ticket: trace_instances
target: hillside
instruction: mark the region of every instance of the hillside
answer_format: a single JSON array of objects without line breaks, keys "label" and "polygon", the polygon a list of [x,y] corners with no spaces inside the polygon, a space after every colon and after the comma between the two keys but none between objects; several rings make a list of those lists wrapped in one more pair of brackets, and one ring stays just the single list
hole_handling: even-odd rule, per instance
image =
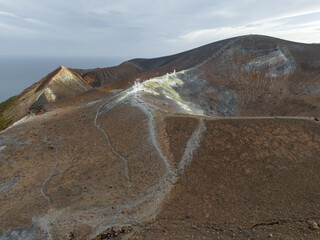
[{"label": "hillside", "polygon": [[264,36],[244,36],[214,43],[176,55],[153,59],[133,59],[115,67],[85,70],[60,67],[13,99],[0,106],[2,116],[9,116],[14,124],[0,133],[0,240],[23,239],[269,239],[320,239],[320,175],[320,127],[318,119],[319,111],[319,92],[320,46],[295,43]]},{"label": "hillside", "polygon": [[[156,77],[160,77],[173,72],[184,72],[183,81],[189,90],[187,98],[193,95],[199,97],[190,100],[205,106],[206,115],[235,116],[317,116],[319,112],[319,84],[318,77],[320,70],[320,64],[319,60],[320,48],[319,44],[304,44],[286,41],[269,37],[256,35],[251,35],[224,40],[206,45],[189,51],[170,56],[152,59],[133,59],[114,67],[83,70],[60,67],[38,82],[17,96],[14,107],[0,111],[1,117],[6,122],[15,122],[28,114],[29,110],[35,109],[41,112],[45,111],[44,104],[55,102],[67,98],[73,97],[94,87],[102,87],[102,90],[123,89],[133,85],[136,80],[144,81]],[[68,82],[59,82],[52,80],[58,72],[69,72],[64,77]],[[58,89],[62,86],[54,99],[51,95],[51,89]],[[227,110],[221,110],[227,105],[233,109]],[[189,88],[195,82],[197,86],[196,88]],[[9,124],[3,124],[2,130]],[[75,86],[67,85],[74,82]]]}]

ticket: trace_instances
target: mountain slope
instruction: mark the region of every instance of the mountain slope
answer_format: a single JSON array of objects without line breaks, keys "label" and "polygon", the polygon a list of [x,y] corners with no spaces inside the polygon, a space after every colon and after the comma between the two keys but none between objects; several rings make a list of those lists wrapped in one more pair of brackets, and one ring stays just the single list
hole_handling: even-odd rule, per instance
[{"label": "mountain slope", "polygon": [[[11,101],[11,104],[2,109],[0,113],[1,119],[7,119],[11,123],[15,122],[28,114],[28,112],[33,111],[37,113],[45,111],[44,105],[48,103],[55,102],[68,97],[73,97],[79,94],[87,91],[92,88],[79,74],[63,66],[62,65],[41,80],[25,90]],[[6,127],[5,125],[1,125],[0,130]]]},{"label": "mountain slope", "polygon": [[[189,51],[166,57],[151,59],[133,59],[115,67],[86,70],[68,69],[71,74],[69,79],[74,79],[76,86],[72,87],[66,85],[55,100],[50,96],[51,86],[39,98],[39,90],[35,92],[28,90],[19,95],[18,105],[24,105],[13,114],[3,113],[4,117],[10,116],[13,122],[27,115],[27,108],[38,108],[48,102],[55,102],[67,97],[71,97],[90,89],[88,85],[95,87],[101,86],[107,91],[114,89],[124,89],[134,84],[137,79],[141,81],[156,77],[160,77],[175,71],[185,73],[182,80],[188,88],[195,83],[202,82],[203,88],[189,89],[189,95],[199,95],[199,89],[202,95],[201,100],[194,99],[214,109],[215,115],[225,116],[274,116],[278,115],[285,116],[317,116],[319,112],[320,88],[319,74],[320,64],[320,46],[315,44],[301,44],[263,36],[252,35],[224,40],[203,46]],[[231,110],[222,111],[221,106],[229,105],[230,100],[233,106]],[[53,76],[49,75],[46,79],[39,81],[45,83]],[[202,111],[209,112],[208,108]],[[38,89],[35,85],[32,89]],[[232,97],[226,97],[230,93]]]},{"label": "mountain slope", "polygon": [[82,70],[60,67],[13,99],[0,106],[6,114],[11,113],[15,123],[0,133],[0,240],[23,239],[227,239],[320,239],[319,181],[320,161],[320,125],[316,117],[319,113],[319,46],[294,43],[263,36],[246,36],[222,41],[172,56],[154,59],[134,59],[112,68]]},{"label": "mountain slope", "polygon": [[[318,123],[312,119],[231,119],[172,114],[142,100],[140,92],[134,91],[128,94],[113,95],[100,102],[75,108],[66,108],[44,114],[8,129],[1,134],[2,157],[1,166],[1,193],[0,197],[2,237],[12,237],[15,233],[34,239],[68,239],[71,232],[75,239],[92,239],[96,236],[104,236],[113,229],[125,236],[132,233],[145,239],[157,239],[166,231],[168,239],[181,239],[187,236],[212,237],[222,232],[226,240],[236,233],[239,239],[245,239],[249,236],[268,236],[271,232],[283,238],[293,236],[317,238],[319,233],[310,229],[308,220],[318,221],[319,211],[318,200],[320,128]],[[277,222],[289,224],[277,229]],[[207,233],[208,225],[212,230]]]}]

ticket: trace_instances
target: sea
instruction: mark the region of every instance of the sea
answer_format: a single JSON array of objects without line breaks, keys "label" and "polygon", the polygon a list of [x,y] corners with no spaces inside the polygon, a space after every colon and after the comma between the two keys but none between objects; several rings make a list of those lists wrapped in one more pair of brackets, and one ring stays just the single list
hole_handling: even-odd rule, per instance
[{"label": "sea", "polygon": [[121,58],[93,57],[20,57],[0,57],[0,103],[7,99],[20,93],[29,86],[38,81],[57,68],[62,65],[66,67],[85,69],[90,69],[100,67],[106,67],[115,66],[128,59]]}]

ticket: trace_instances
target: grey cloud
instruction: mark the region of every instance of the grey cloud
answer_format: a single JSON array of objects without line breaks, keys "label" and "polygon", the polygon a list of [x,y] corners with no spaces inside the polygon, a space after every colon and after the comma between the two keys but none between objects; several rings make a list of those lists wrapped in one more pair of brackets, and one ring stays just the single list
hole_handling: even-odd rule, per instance
[{"label": "grey cloud", "polygon": [[[44,56],[49,55],[76,56],[80,54],[87,56],[153,57],[174,53],[228,37],[245,34],[256,33],[276,36],[293,40],[301,40],[301,33],[305,36],[305,41],[318,42],[320,34],[313,23],[320,15],[314,11],[320,10],[320,4],[312,0],[283,1],[233,0],[220,1],[214,0],[174,0],[170,1],[156,0],[152,1],[144,0],[107,0],[48,0],[44,1],[36,0],[0,0],[0,37],[5,47],[1,50],[0,54],[7,55],[30,55],[35,54]],[[307,24],[308,28],[299,27],[299,24]]]}]

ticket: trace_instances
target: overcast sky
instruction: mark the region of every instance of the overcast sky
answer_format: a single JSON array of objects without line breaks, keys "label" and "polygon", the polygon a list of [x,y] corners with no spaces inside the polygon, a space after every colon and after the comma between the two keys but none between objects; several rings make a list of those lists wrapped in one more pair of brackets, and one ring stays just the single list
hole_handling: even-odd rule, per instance
[{"label": "overcast sky", "polygon": [[311,43],[320,43],[320,0],[223,0],[111,0],[0,0],[0,56],[57,56],[61,57],[80,56],[102,56],[127,58],[138,57],[153,57],[171,54],[186,50],[215,41],[235,36],[249,34],[263,34],[300,42]]}]

